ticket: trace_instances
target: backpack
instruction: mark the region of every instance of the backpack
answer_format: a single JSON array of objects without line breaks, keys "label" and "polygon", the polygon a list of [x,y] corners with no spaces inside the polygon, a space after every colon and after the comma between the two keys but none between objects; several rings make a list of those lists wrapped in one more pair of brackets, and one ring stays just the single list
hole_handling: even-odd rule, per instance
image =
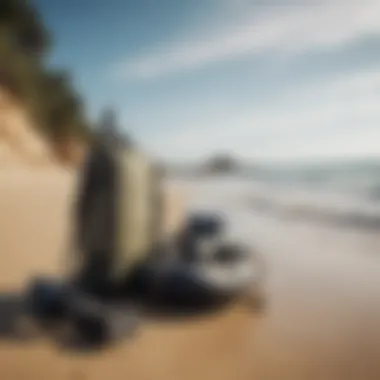
[{"label": "backpack", "polygon": [[161,237],[162,215],[162,197],[161,178],[158,167],[145,154],[134,147],[118,145],[111,148],[103,146],[94,148],[90,153],[81,175],[81,181],[76,208],[77,242],[79,250],[83,257],[83,265],[88,267],[88,263],[98,261],[101,276],[113,281],[123,280],[137,266],[150,256]]}]

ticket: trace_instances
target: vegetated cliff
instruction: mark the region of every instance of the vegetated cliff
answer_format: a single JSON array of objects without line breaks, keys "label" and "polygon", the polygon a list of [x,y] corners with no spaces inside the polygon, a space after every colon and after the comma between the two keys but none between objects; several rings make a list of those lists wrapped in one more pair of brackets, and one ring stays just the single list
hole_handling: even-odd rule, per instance
[{"label": "vegetated cliff", "polygon": [[0,163],[4,162],[49,162],[53,159],[71,159],[78,154],[80,141],[85,141],[90,137],[89,122],[86,116],[83,100],[75,88],[74,83],[69,72],[61,68],[51,68],[48,64],[48,57],[54,37],[47,28],[40,14],[32,1],[24,0],[0,0],[0,7]]},{"label": "vegetated cliff", "polygon": [[29,166],[48,166],[54,164],[54,155],[49,144],[37,130],[34,125],[30,117],[20,103],[5,90],[0,88],[0,167]]},{"label": "vegetated cliff", "polygon": [[0,87],[0,168],[23,167],[50,167],[54,165],[59,166],[66,165],[71,166],[80,164],[85,148],[83,144],[73,138],[59,141],[54,144],[45,136],[35,124],[31,116],[21,102],[4,89]]}]

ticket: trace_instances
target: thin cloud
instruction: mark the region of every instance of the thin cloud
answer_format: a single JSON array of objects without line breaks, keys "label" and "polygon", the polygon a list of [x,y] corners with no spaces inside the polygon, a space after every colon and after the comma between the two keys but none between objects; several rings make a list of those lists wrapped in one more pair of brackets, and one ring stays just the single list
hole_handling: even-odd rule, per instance
[{"label": "thin cloud", "polygon": [[[322,50],[335,48],[369,35],[380,34],[380,25],[378,16],[380,12],[380,0],[332,0],[330,1],[308,2],[302,5],[290,3],[281,5],[254,7],[246,2],[240,2],[240,17],[234,17],[234,21],[226,19],[220,20],[220,27],[211,29],[207,32],[193,40],[187,38],[170,45],[163,45],[153,53],[128,59],[119,63],[113,68],[113,72],[120,78],[127,78],[148,79],[174,73],[197,69],[213,63],[266,53],[274,54],[287,57],[318,49]],[[245,12],[241,10],[244,4]]]},{"label": "thin cloud", "polygon": [[380,144],[380,130],[379,126],[380,114],[380,70],[360,72],[339,77],[332,82],[327,82],[301,87],[288,94],[284,98],[259,109],[237,110],[233,113],[228,112],[196,125],[181,125],[176,131],[163,135],[154,136],[150,139],[152,151],[159,152],[169,158],[193,157],[207,155],[215,149],[234,151],[245,157],[279,158],[284,159],[293,157],[322,156],[340,156],[351,155],[358,156],[374,155],[378,153]]}]

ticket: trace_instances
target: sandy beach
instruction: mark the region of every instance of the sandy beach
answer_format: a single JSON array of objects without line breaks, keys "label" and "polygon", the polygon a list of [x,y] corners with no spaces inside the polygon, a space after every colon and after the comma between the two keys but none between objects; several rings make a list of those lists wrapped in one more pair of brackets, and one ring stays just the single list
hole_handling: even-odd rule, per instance
[{"label": "sandy beach", "polygon": [[[266,258],[269,270],[267,280],[268,308],[264,315],[256,315],[243,308],[232,308],[213,316],[193,320],[168,322],[156,321],[145,321],[137,337],[103,353],[81,356],[61,351],[52,341],[42,338],[25,343],[0,335],[0,379],[103,379],[107,376],[115,380],[128,378],[136,380],[160,379],[261,380],[371,380],[380,378],[380,303],[380,260],[378,253],[380,238],[373,232],[326,227],[275,218],[257,213],[242,201],[250,190],[241,186],[226,188],[171,183],[170,188],[180,192],[184,189],[191,195],[188,208],[209,206],[223,212],[230,222],[231,234],[257,247]],[[7,293],[20,291],[31,276],[41,273],[60,274],[68,246],[70,226],[70,211],[75,180],[72,174],[66,172],[32,171],[21,173],[0,173],[0,248],[1,324],[9,312],[5,299]],[[172,203],[168,224],[174,224],[179,212],[171,195]]]}]

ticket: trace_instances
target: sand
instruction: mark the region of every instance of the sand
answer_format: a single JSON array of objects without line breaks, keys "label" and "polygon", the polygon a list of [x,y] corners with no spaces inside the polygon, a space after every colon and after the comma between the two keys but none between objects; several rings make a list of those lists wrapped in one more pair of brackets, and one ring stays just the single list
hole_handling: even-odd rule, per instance
[{"label": "sand", "polygon": [[[380,378],[380,305],[380,262],[376,256],[380,241],[376,234],[311,226],[255,214],[244,201],[244,194],[233,188],[233,194],[222,195],[218,186],[219,194],[206,198],[203,203],[219,209],[227,216],[239,237],[255,244],[266,258],[269,268],[267,289],[269,302],[267,312],[262,315],[252,313],[242,307],[230,308],[217,315],[194,320],[170,322],[146,321],[135,338],[103,353],[88,355],[79,355],[62,351],[50,340],[43,338],[26,343],[0,337],[0,379],[106,379],[145,379],[276,380],[374,380]],[[60,274],[64,255],[67,250],[70,227],[69,213],[74,180],[70,172],[36,171],[0,173],[0,286],[4,293],[22,289],[29,278],[38,273]],[[181,199],[174,196],[182,190],[172,190],[170,197],[170,225],[178,217]],[[189,193],[205,198],[206,190],[186,187]],[[10,310],[2,296],[0,322]]]},{"label": "sand", "polygon": [[44,137],[35,126],[32,119],[22,103],[12,96],[5,89],[0,86],[0,168],[45,167],[51,167],[54,163],[54,156],[50,146]]},{"label": "sand", "polygon": [[[82,357],[62,351],[51,341],[42,339],[26,343],[0,337],[0,379],[103,379],[107,376],[113,379],[186,379],[239,378],[235,371],[247,370],[240,362],[245,359],[241,353],[242,347],[240,343],[246,340],[245,325],[241,313],[232,310],[223,315],[213,316],[208,319],[186,322],[148,322],[144,324],[138,336],[131,341],[104,353]],[[4,299],[7,293],[22,290],[30,278],[37,274],[61,274],[65,255],[69,248],[70,214],[75,180],[72,174],[63,171],[49,170],[25,170],[16,172],[12,171],[0,173],[0,250],[1,254],[0,277],[0,284],[3,295],[0,299],[0,314],[8,313]],[[182,199],[169,189],[168,206],[169,211],[166,224],[171,228],[180,217]],[[225,363],[222,369],[218,368],[221,362]]]}]

